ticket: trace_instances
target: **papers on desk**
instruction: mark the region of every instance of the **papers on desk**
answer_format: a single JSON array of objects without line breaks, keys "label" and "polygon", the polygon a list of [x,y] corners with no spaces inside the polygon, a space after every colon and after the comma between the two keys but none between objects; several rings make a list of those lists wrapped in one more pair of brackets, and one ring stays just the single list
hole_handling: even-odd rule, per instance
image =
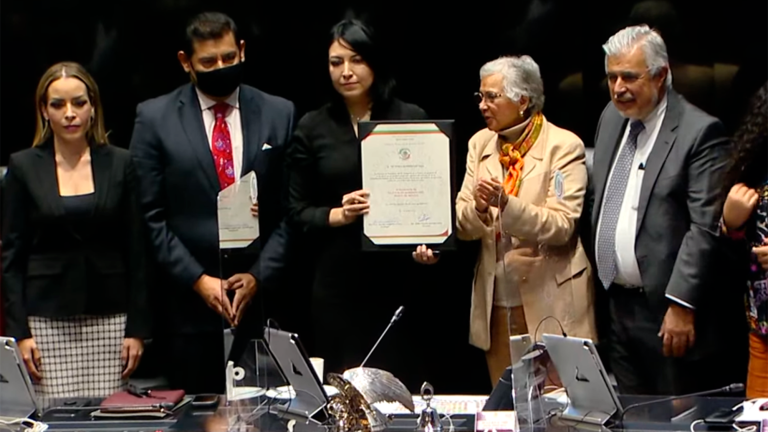
[{"label": "papers on desk", "polygon": [[768,410],[760,410],[760,407],[764,404],[768,404],[768,398],[759,398],[747,401],[742,404],[743,408],[743,412],[734,421],[738,423],[742,422],[745,423],[757,423],[764,422],[768,423]]},{"label": "papers on desk", "polygon": [[[296,394],[292,386],[282,386],[274,389],[268,389],[265,394],[267,398],[282,400],[289,400],[295,398]],[[325,391],[327,396],[331,397],[339,393],[338,389],[330,385],[324,385],[323,387]]]},{"label": "papers on desk", "polygon": [[517,418],[515,411],[490,411],[486,412],[478,412],[476,416],[475,426],[475,430],[479,432],[514,432],[520,430]]},{"label": "papers on desk", "polygon": [[[446,395],[443,396],[435,396],[431,401],[431,406],[437,410],[440,414],[450,415],[457,414],[475,414],[481,411],[489,396]],[[395,402],[381,402],[373,404],[384,414],[411,414],[408,410],[400,404]],[[420,413],[426,406],[426,402],[418,395],[413,396],[416,413]]]}]

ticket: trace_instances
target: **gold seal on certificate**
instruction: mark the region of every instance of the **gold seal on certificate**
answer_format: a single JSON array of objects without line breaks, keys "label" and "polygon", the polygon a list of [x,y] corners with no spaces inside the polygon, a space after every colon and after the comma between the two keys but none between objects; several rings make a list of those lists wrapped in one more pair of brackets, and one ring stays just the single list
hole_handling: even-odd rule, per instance
[{"label": "gold seal on certificate", "polygon": [[378,123],[361,142],[361,153],[363,188],[369,191],[370,212],[364,216],[364,233],[374,245],[441,244],[453,233],[451,186],[451,157],[450,138],[434,123],[405,123]]}]

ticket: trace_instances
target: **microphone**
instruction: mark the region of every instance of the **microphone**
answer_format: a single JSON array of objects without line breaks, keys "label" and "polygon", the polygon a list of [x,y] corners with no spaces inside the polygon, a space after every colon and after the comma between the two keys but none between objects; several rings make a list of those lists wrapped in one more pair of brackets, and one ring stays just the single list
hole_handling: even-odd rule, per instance
[{"label": "microphone", "polygon": [[620,417],[619,423],[623,425],[623,420],[626,413],[631,410],[639,407],[672,401],[692,397],[704,396],[719,393],[734,393],[743,391],[745,387],[743,383],[734,383],[720,388],[683,395],[666,397],[664,398],[641,402],[629,405],[623,411]]},{"label": "microphone", "polygon": [[401,317],[404,310],[404,306],[400,306],[396,311],[384,331],[380,336],[375,344],[363,361],[359,367],[362,368],[365,364],[371,355],[375,350],[392,325]]},{"label": "microphone", "polygon": [[398,320],[401,317],[404,310],[404,306],[400,306],[396,311],[392,318],[390,322],[391,324]]}]

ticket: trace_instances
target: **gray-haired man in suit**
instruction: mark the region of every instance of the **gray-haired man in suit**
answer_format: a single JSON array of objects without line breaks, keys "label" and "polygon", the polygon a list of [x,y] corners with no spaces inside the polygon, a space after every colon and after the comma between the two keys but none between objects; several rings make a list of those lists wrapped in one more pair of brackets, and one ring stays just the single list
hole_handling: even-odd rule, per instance
[{"label": "gray-haired man in suit", "polygon": [[600,283],[608,291],[610,320],[608,359],[623,394],[682,394],[729,384],[729,372],[719,372],[725,358],[724,339],[733,327],[713,318],[719,307],[727,307],[729,296],[723,286],[713,286],[720,204],[721,175],[727,163],[728,141],[722,123],[689,103],[672,89],[672,79],[665,43],[657,33],[644,25],[625,28],[611,37],[604,45],[607,79],[612,101],[605,108],[600,119],[595,140],[594,179],[594,203],[591,217],[593,250]]}]

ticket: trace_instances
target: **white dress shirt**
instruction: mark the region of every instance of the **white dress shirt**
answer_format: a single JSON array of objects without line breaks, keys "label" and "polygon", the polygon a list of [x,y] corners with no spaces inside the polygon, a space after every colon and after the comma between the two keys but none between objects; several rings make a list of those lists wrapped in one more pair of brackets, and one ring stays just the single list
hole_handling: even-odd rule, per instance
[{"label": "white dress shirt", "polygon": [[[239,103],[239,87],[225,102],[231,106],[224,118],[229,130],[232,147],[233,162],[236,175],[235,180],[239,179],[242,175],[243,145],[243,138],[242,127]],[[212,150],[212,136],[215,124],[215,115],[213,111],[213,107],[217,102],[211,99],[205,95],[196,88],[202,112],[203,120],[209,146]]]},{"label": "white dress shirt", "polygon": [[[646,163],[658,137],[666,113],[667,103],[666,94],[656,108],[642,121],[645,128],[639,134],[637,138],[637,146],[628,180],[625,194],[621,207],[615,235],[616,258],[617,273],[614,283],[629,287],[642,287],[643,283],[635,253],[635,245],[639,203]],[[620,146],[616,153],[618,155],[626,144],[630,129],[631,119],[625,128]],[[607,191],[611,182],[616,161],[614,160],[609,179],[605,189]],[[692,306],[674,297],[667,295],[667,297],[687,307],[692,308]],[[603,200],[600,211],[601,218],[598,222],[598,237],[600,232],[600,227],[605,201]],[[599,244],[598,238],[595,244]]]}]

